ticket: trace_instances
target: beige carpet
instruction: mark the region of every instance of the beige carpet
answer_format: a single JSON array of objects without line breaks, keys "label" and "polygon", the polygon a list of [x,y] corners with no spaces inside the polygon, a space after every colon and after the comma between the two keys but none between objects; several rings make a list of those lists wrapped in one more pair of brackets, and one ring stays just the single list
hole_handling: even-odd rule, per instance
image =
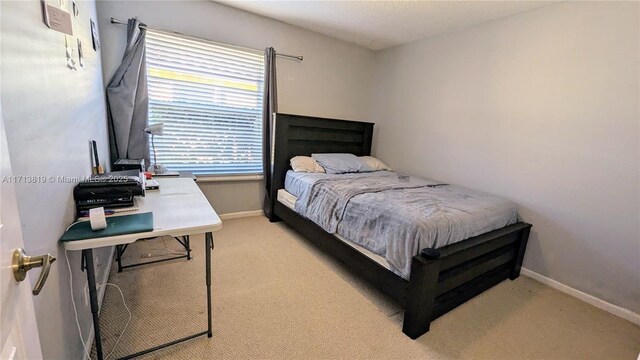
[{"label": "beige carpet", "polygon": [[[430,332],[413,342],[401,332],[402,310],[375,290],[361,283],[332,260],[319,252],[284,224],[270,224],[263,216],[225,221],[223,230],[215,233],[215,249],[213,253],[213,338],[202,337],[153,353],[145,358],[187,359],[531,359],[636,359],[640,350],[640,327],[630,323],[525,277],[502,283],[433,322]],[[118,274],[114,264],[110,281],[121,286],[134,317],[111,358],[121,356],[206,329],[206,303],[202,236],[192,239],[195,260],[180,260],[130,269]],[[128,317],[117,289],[108,286],[101,314],[105,354],[110,352]],[[127,262],[144,260],[141,256],[156,257],[180,246],[170,238],[139,242],[127,250]]]}]

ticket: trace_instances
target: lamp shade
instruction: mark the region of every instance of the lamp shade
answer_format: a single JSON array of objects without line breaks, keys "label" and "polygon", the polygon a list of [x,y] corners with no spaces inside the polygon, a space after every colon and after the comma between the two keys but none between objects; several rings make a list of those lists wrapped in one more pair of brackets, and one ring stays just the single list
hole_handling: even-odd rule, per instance
[{"label": "lamp shade", "polygon": [[164,123],[156,123],[158,124],[151,125],[145,128],[144,131],[145,132],[152,135],[163,135],[163,133]]}]

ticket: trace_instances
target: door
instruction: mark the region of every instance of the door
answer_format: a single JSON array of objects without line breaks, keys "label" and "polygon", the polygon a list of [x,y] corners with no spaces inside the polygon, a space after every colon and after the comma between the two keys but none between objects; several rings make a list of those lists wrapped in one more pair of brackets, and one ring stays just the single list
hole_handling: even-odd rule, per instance
[{"label": "door", "polygon": [[41,359],[42,357],[36,322],[31,288],[28,274],[24,281],[18,282],[14,276],[12,262],[14,250],[24,247],[14,187],[12,180],[12,174],[1,106],[0,104],[0,359]]}]

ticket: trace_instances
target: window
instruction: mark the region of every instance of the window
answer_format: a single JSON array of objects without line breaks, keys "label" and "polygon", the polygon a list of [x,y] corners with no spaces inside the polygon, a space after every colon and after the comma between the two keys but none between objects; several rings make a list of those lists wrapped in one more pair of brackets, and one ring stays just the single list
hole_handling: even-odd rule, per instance
[{"label": "window", "polygon": [[243,50],[187,37],[149,30],[146,39],[146,55],[149,96],[149,124],[164,123],[164,134],[154,138],[158,164],[163,164],[171,171],[189,171],[199,174],[229,175],[236,174],[262,174],[262,112],[264,69],[263,52]]}]

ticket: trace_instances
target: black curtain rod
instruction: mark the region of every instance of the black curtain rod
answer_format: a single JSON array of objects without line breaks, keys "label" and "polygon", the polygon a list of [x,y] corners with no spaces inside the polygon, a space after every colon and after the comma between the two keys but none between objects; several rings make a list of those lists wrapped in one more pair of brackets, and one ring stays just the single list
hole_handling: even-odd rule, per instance
[{"label": "black curtain rod", "polygon": [[[178,35],[193,38],[204,41],[219,45],[226,46],[234,47],[240,49],[255,51],[264,51],[260,49],[245,47],[224,43],[213,41],[206,39],[201,38],[169,30],[159,29],[150,27],[146,25],[141,24],[140,28],[146,29]],[[297,56],[293,55],[283,54],[276,52],[276,56],[293,59],[300,61],[303,61],[303,56]],[[111,16],[110,21],[113,24],[123,25],[127,25],[128,23],[117,19]]]}]

